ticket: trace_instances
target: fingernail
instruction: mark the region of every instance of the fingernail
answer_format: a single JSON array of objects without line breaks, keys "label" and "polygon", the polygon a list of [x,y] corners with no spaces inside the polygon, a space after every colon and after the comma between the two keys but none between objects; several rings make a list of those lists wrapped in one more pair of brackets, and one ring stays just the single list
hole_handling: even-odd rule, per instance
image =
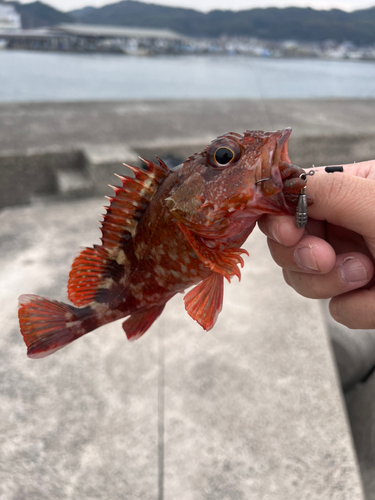
[{"label": "fingernail", "polygon": [[279,238],[279,229],[280,223],[273,223],[271,227],[269,229],[270,233],[270,237],[276,241],[277,242],[281,244],[281,242]]},{"label": "fingernail", "polygon": [[367,272],[364,266],[360,260],[352,257],[348,257],[342,262],[341,267],[341,275],[344,280],[349,283],[353,283],[363,281],[367,279]]},{"label": "fingernail", "polygon": [[302,268],[308,270],[319,271],[319,269],[317,265],[311,248],[309,247],[299,247],[294,253],[294,257],[297,264]]}]

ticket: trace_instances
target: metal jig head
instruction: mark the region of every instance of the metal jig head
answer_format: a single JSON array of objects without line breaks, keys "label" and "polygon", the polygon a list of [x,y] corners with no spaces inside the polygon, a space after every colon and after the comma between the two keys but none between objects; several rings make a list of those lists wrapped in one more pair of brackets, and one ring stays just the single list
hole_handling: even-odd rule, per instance
[{"label": "metal jig head", "polygon": [[[298,228],[303,228],[306,226],[308,219],[308,212],[307,208],[308,208],[306,192],[306,185],[300,191],[296,208],[295,219],[295,223]],[[300,174],[299,178],[303,180],[303,181],[307,181],[307,177],[315,174],[315,170],[310,170],[309,172]]]},{"label": "metal jig head", "polygon": [[[304,228],[306,226],[308,219],[308,212],[307,208],[308,208],[306,192],[306,185],[300,191],[298,198],[296,209],[295,217],[295,221],[296,227],[300,228]],[[300,174],[299,178],[304,181],[307,181],[307,177],[315,174],[315,170],[311,170],[308,172]]]},{"label": "metal jig head", "polygon": [[295,223],[298,229],[299,228],[303,228],[306,226],[308,219],[307,203],[306,190],[306,186],[304,186],[301,190],[299,194],[298,200],[296,208],[295,219]]}]

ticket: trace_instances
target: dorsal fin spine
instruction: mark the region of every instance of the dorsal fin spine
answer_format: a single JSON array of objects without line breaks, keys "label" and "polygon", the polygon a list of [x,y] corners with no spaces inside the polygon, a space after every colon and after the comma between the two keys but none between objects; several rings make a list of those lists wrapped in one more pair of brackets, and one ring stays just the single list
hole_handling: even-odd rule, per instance
[{"label": "dorsal fin spine", "polygon": [[122,181],[122,187],[109,185],[115,191],[115,197],[106,197],[110,202],[109,206],[105,207],[106,213],[103,217],[102,227],[101,228],[102,236],[101,240],[104,247],[111,248],[120,247],[124,245],[127,239],[134,236],[136,233],[138,222],[157,191],[161,183],[170,171],[166,165],[158,158],[159,165],[147,160],[142,160],[147,164],[147,169],[126,165],[134,174],[134,177],[127,177],[122,175],[114,174]]},{"label": "dorsal fin spine", "polygon": [[124,165],[130,169],[135,175],[135,180],[141,183],[144,188],[149,188],[152,193],[155,189],[156,186],[152,187],[153,183],[159,185],[162,180],[168,175],[169,171],[168,167],[158,158],[159,165],[139,157],[143,161],[147,164],[147,169],[132,166],[124,163]]},{"label": "dorsal fin spine", "polygon": [[159,166],[155,163],[145,159],[139,156],[139,157],[142,161],[146,163],[147,167],[148,167],[147,172],[158,177],[162,177],[162,178],[169,173],[169,170],[167,166],[157,157],[156,157],[159,162]]},{"label": "dorsal fin spine", "polygon": [[124,183],[124,187],[121,187],[109,185],[115,192],[117,197],[125,198],[125,202],[133,198],[142,199],[147,203],[151,199],[155,191],[154,189],[150,189],[148,186],[144,186],[142,183],[138,183],[140,187],[137,188],[135,181],[132,179],[132,183],[128,182]]},{"label": "dorsal fin spine", "polygon": [[159,167],[163,169],[163,171],[167,174],[169,171],[169,169],[165,163],[157,156],[154,156],[157,158],[159,165]]}]

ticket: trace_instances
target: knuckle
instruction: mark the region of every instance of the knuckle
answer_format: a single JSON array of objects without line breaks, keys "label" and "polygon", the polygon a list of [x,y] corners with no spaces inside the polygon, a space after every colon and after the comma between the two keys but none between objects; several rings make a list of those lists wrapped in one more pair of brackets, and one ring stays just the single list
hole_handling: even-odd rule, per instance
[{"label": "knuckle", "polygon": [[304,273],[296,272],[290,272],[290,285],[301,295],[306,298],[313,299],[324,299],[331,298],[332,294],[327,291],[327,287],[325,285],[325,275],[312,275]]},{"label": "knuckle", "polygon": [[[302,296],[308,298],[316,298],[313,293],[310,284],[310,276],[306,274],[298,272],[290,271],[284,271],[284,277],[285,280],[289,286],[290,286],[298,293]],[[285,277],[286,275],[287,279]]]}]

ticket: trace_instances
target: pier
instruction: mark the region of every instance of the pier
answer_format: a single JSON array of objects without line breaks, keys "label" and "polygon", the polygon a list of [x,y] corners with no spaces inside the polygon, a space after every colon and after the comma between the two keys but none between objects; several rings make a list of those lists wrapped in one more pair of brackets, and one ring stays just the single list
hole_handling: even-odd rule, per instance
[{"label": "pier", "polygon": [[174,298],[152,328],[138,342],[128,343],[119,321],[87,335],[47,359],[29,361],[18,327],[16,305],[20,293],[35,293],[66,301],[66,285],[70,267],[79,247],[99,243],[98,215],[115,179],[112,173],[126,174],[123,162],[138,163],[138,154],[152,160],[155,154],[175,164],[201,149],[221,133],[251,129],[273,130],[291,126],[290,155],[292,162],[300,166],[339,164],[375,158],[375,100],[221,100],[86,102],[88,103],[0,104],[1,246],[0,259],[2,294],[0,351],[3,357],[3,377],[0,401],[3,442],[0,452],[0,492],[5,498],[74,499],[88,500],[94,497],[137,499],[318,499],[363,500],[375,492],[375,428],[370,410],[374,396],[375,374],[368,374],[375,362],[374,332],[350,332],[327,319],[326,304],[302,298],[284,283],[281,273],[269,255],[264,235],[255,230],[245,245],[249,253],[240,281],[225,285],[224,308],[213,331],[205,333],[184,311],[182,295]]}]

